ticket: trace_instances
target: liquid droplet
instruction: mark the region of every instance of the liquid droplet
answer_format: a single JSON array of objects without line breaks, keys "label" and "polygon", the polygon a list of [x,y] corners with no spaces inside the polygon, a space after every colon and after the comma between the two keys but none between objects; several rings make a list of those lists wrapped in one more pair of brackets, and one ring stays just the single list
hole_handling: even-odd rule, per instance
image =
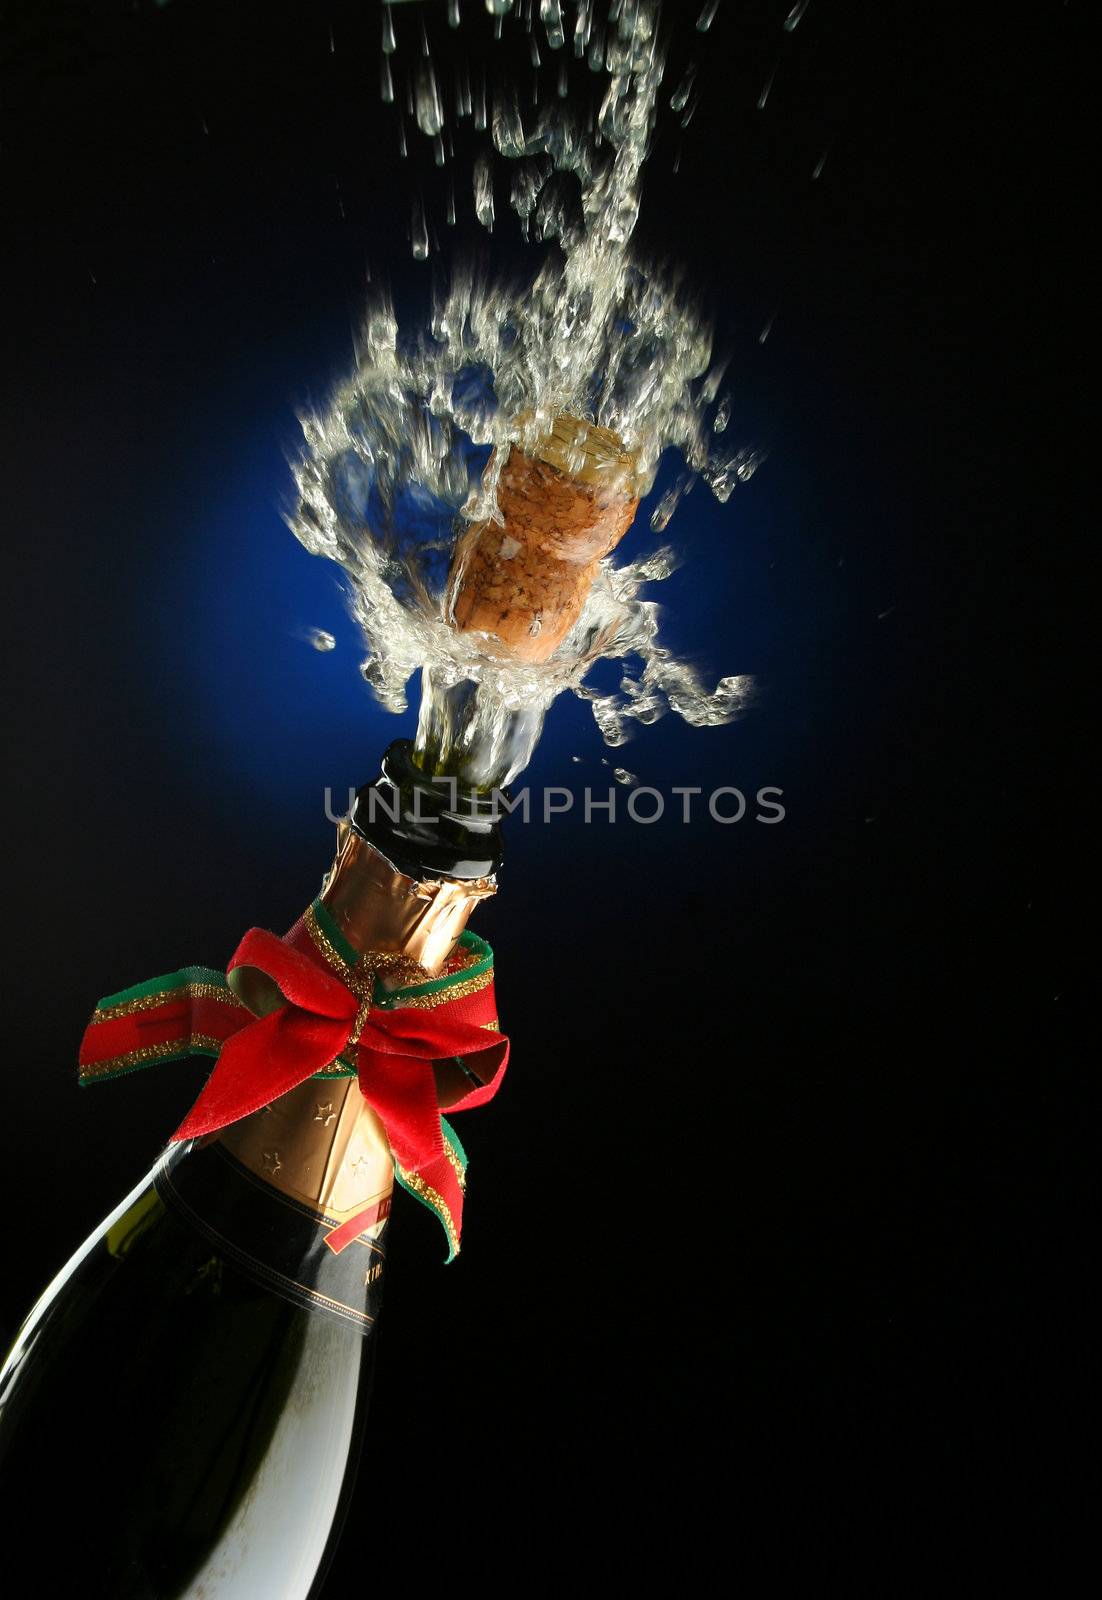
[{"label": "liquid droplet", "polygon": [[784,30],[790,33],[795,31],[807,10],[810,0],[796,0],[784,21]]},{"label": "liquid droplet", "polygon": [[651,514],[650,523],[652,529],[657,532],[664,531],[673,515],[680,501],[683,491],[683,482],[679,480],[676,484],[663,495]]},{"label": "liquid droplet", "polygon": [[426,260],[429,254],[429,243],[427,223],[423,200],[419,197],[413,200],[411,222],[411,240],[413,257],[417,260]]},{"label": "liquid droplet", "polygon": [[307,631],[306,639],[316,651],[323,653],[331,651],[336,647],[336,638],[329,632],[320,628],[313,628]]},{"label": "liquid droplet", "polygon": [[471,115],[472,109],[472,102],[469,72],[465,64],[458,73],[456,85],[456,117],[461,120]]},{"label": "liquid droplet", "polygon": [[677,88],[671,96],[669,103],[671,109],[676,112],[683,110],[688,101],[698,69],[696,64],[692,63],[687,68]]},{"label": "liquid droplet", "polygon": [[696,24],[697,31],[704,33],[709,31],[718,9],[719,0],[708,0],[698,17]]},{"label": "liquid droplet", "polygon": [[383,103],[390,104],[394,102],[394,87],[390,59],[385,53],[381,58],[380,73],[380,92]]},{"label": "liquid droplet", "polygon": [[775,66],[767,78],[759,96],[757,103],[757,110],[765,110],[771,92],[776,75],[777,68]]},{"label": "liquid droplet", "polygon": [[421,131],[429,137],[436,137],[444,126],[444,113],[435,75],[431,62],[425,62],[418,68],[415,96],[416,118]]},{"label": "liquid droplet", "polygon": [[494,144],[500,153],[509,158],[517,158],[525,155],[526,141],[522,118],[515,95],[506,90],[499,97],[495,95],[492,131]]},{"label": "liquid droplet", "polygon": [[829,145],[822,153],[816,163],[811,175],[812,181],[816,181],[821,178],[829,153]]},{"label": "liquid droplet", "polygon": [[622,785],[629,786],[636,784],[638,780],[637,776],[626,769],[617,766],[613,770],[613,775],[616,781]]},{"label": "liquid droplet", "polygon": [[382,20],[382,49],[385,54],[389,55],[394,53],[396,49],[396,39],[392,12],[389,5],[384,5]]},{"label": "liquid droplet", "polygon": [[448,24],[450,28],[455,29],[459,28],[461,23],[460,0],[449,0],[448,13]]},{"label": "liquid droplet", "polygon": [[549,46],[553,51],[562,48],[565,38],[560,0],[540,0],[540,19],[544,26]]},{"label": "liquid droplet", "polygon": [[489,155],[483,154],[477,158],[474,167],[474,192],[475,210],[478,221],[492,233],[494,221],[494,205],[492,163]]}]

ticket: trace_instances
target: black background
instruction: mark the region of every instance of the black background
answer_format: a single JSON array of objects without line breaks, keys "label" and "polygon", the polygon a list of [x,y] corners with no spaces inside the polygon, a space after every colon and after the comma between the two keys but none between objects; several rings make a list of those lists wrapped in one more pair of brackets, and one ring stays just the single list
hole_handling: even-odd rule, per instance
[{"label": "black background", "polygon": [[[1088,727],[1074,661],[1085,536],[1074,413],[1089,379],[1082,357],[1087,56],[1076,4],[948,8],[814,1],[795,34],[782,32],[785,3],[725,4],[705,42],[672,6],[675,57],[701,59],[702,102],[681,143],[667,117],[647,173],[640,247],[682,261],[731,352],[732,434],[769,448],[767,465],[721,509],[689,501],[670,531],[691,559],[667,588],[670,638],[719,671],[753,672],[759,703],[731,728],[695,733],[668,719],[618,755],[646,783],[783,787],[784,823],[583,827],[576,817],[513,831],[500,894],[477,925],[494,942],[513,1063],[501,1101],[461,1125],[473,1165],[463,1256],[445,1272],[433,1223],[406,1204],[396,1213],[370,1450],[330,1590],[367,1582],[608,1580],[639,1558],[692,1583],[777,1573],[797,1555],[840,1577],[882,1550],[887,1587],[930,1558],[944,1573],[1038,1554],[1052,1577],[1084,1505],[1075,1445],[1086,1390],[1086,1265],[1075,1236],[1090,1185],[1076,1016],[1087,970],[1083,857],[1074,841]],[[438,182],[425,151],[399,162],[393,116],[378,101],[377,6],[101,2],[4,8],[4,571],[8,757],[4,1322],[9,1327],[78,1241],[139,1175],[196,1090],[187,1067],[78,1096],[72,1064],[95,997],[189,961],[218,964],[250,923],[286,927],[314,892],[331,844],[320,785],[363,783],[400,725],[365,700],[347,649],[323,659],[351,711],[336,736],[241,638],[317,568],[273,522],[270,566],[237,556],[221,504],[241,490],[237,462],[262,439],[266,464],[294,442],[294,406],[347,368],[368,264],[414,316],[434,269],[408,259],[410,184]],[[575,702],[554,710],[532,783],[608,782],[588,714]],[[500,187],[493,260],[531,271]],[[321,670],[296,642],[287,679]],[[287,481],[265,467],[257,495],[278,495]],[[485,248],[462,215],[455,248]]]}]

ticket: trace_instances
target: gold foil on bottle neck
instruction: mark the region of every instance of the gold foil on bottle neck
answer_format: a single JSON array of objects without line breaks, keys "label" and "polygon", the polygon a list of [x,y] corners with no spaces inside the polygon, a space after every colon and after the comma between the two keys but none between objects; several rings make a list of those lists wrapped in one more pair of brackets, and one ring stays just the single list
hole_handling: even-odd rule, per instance
[{"label": "gold foil on bottle neck", "polygon": [[[339,1222],[377,1203],[380,1216],[365,1231],[377,1236],[384,1226],[393,1185],[393,1161],[383,1125],[361,1094],[356,1078],[310,1079],[260,1111],[228,1127],[217,1136],[228,1152],[271,1187]],[[474,905],[495,891],[493,879],[416,881],[404,875],[345,821],[338,825],[338,849],[320,899],[354,949],[406,954],[430,975],[439,972],[456,945]],[[259,1015],[280,1003],[270,984],[247,985],[248,969],[235,969],[235,991]]]},{"label": "gold foil on bottle neck", "polygon": [[271,1105],[225,1129],[219,1137],[227,1151],[270,1186],[339,1223],[377,1202],[381,1213],[366,1232],[385,1222],[394,1181],[390,1148],[381,1121],[362,1096],[356,1078],[335,1078],[326,1080],[311,1079],[274,1101]]},{"label": "gold foil on bottle neck", "polygon": [[439,973],[458,940],[476,904],[496,892],[493,878],[417,880],[404,875],[346,822],[338,823],[338,852],[320,899],[346,939],[358,951],[400,952],[414,959],[430,976]]}]

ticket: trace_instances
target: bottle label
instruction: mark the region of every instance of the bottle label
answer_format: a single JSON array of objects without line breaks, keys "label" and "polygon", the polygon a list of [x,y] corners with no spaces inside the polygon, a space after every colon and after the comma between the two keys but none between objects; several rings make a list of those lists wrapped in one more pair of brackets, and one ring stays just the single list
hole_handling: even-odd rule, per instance
[{"label": "bottle label", "polygon": [[271,1186],[229,1152],[221,1141],[170,1146],[156,1168],[155,1187],[162,1200],[209,1241],[223,1257],[262,1286],[305,1308],[336,1318],[368,1335],[379,1314],[385,1259],[383,1240],[391,1199],[390,1193],[379,1196],[376,1216],[365,1219],[365,1231],[337,1255],[326,1245],[325,1236],[340,1221]]}]

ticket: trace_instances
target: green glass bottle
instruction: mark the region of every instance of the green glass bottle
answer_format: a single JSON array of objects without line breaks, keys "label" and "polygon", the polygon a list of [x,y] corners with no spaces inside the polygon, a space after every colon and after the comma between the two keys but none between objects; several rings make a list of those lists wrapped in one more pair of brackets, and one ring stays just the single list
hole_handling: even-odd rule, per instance
[{"label": "green glass bottle", "polygon": [[286,1200],[217,1143],[173,1148],[84,1244],[46,1291],[24,1325],[0,1376],[0,1493],[12,1526],[42,1524],[41,1498],[58,1490],[59,1464],[68,1488],[57,1511],[65,1548],[77,1557],[80,1592],[91,1600],[165,1600],[179,1596],[303,1598],[318,1592],[352,1486],[374,1363],[385,1220],[352,1260],[333,1256],[324,1246],[325,1219],[305,1208],[292,1212]]},{"label": "green glass bottle", "polygon": [[[31,1311],[0,1374],[0,1501],[12,1527],[58,1527],[57,1584],[90,1600],[305,1600],[318,1593],[341,1526],[359,1455],[376,1348],[394,1164],[385,1129],[352,1076],[315,1077],[215,1135],[170,1147],[152,1170],[78,1250]],[[493,889],[500,850],[495,819],[476,798],[469,815],[444,811],[451,791],[436,790],[401,746],[389,751],[377,789],[403,800],[375,815],[370,788],[340,828],[338,853],[320,896],[331,926],[352,951],[400,952],[429,975],[466,959],[457,945],[471,909]],[[325,1235],[354,1220],[361,1230],[336,1253]],[[436,1062],[438,1088],[451,1075],[470,1087],[458,1062]]]}]

